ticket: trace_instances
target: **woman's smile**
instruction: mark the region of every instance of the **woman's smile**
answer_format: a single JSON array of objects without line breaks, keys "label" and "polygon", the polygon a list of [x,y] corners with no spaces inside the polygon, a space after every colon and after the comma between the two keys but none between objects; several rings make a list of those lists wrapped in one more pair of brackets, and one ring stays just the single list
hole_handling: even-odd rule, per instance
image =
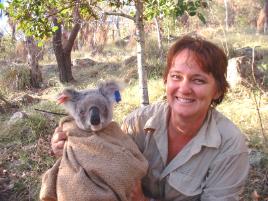
[{"label": "woman's smile", "polygon": [[190,104],[194,102],[195,100],[193,98],[183,97],[176,96],[176,100],[177,100],[179,104]]}]

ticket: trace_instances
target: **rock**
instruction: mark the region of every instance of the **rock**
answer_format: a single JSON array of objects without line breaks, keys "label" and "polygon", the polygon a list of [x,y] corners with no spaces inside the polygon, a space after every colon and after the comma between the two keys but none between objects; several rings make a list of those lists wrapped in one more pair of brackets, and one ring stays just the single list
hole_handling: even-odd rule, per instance
[{"label": "rock", "polygon": [[137,64],[137,57],[136,56],[132,56],[124,60],[123,64],[124,66],[128,66],[131,65],[132,66]]},{"label": "rock", "polygon": [[9,125],[11,125],[15,123],[17,121],[23,119],[28,118],[28,115],[24,112],[15,112],[11,117],[8,122]]},{"label": "rock", "polygon": [[99,71],[95,69],[93,69],[91,70],[87,73],[88,78],[89,77],[90,78],[94,78],[98,76]]},{"label": "rock", "polygon": [[20,95],[16,96],[11,100],[13,100],[12,105],[13,108],[17,108],[22,105],[26,105],[25,106],[38,103],[38,101],[39,103],[41,99],[37,97],[34,97],[28,94],[18,94]]},{"label": "rock", "polygon": [[30,104],[37,103],[41,100],[39,98],[35,98],[27,94],[26,94],[22,96],[19,100],[20,103],[24,105],[29,105]]},{"label": "rock", "polygon": [[258,167],[261,165],[263,160],[264,160],[265,156],[266,155],[262,152],[257,150],[249,150],[249,162],[251,166]]},{"label": "rock", "polygon": [[21,97],[22,103],[27,104],[29,103],[30,104],[34,102],[34,98],[31,96],[27,94],[26,94]]},{"label": "rock", "polygon": [[231,88],[234,88],[236,85],[241,83],[241,77],[238,71],[239,67],[239,60],[237,58],[233,58],[228,60],[227,73],[227,80],[230,85]]},{"label": "rock", "polygon": [[83,58],[85,59],[75,59],[74,62],[74,66],[84,67],[88,67],[93,66],[97,64],[97,62],[93,60],[88,58]]},{"label": "rock", "polygon": [[[234,51],[235,57],[239,57],[244,56],[251,58],[252,58],[252,54],[253,48],[249,47],[242,47],[244,48],[235,49]],[[263,54],[260,52],[256,50],[256,47],[254,50],[254,58],[255,60],[259,60],[263,59]]]},{"label": "rock", "polygon": [[[228,60],[227,73],[227,80],[230,85],[231,88],[233,88],[239,84],[245,84],[249,83],[252,85],[256,84],[254,82],[252,70],[252,61],[251,57],[243,56],[239,57],[235,57]],[[260,85],[263,81],[264,77],[264,73],[257,68],[256,64],[253,65],[254,76],[256,80]]]}]

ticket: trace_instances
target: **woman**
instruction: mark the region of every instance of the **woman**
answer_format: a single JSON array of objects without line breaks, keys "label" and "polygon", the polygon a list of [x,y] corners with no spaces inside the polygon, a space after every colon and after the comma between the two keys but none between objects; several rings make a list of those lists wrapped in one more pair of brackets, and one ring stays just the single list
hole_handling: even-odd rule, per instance
[{"label": "woman", "polygon": [[[239,195],[241,191],[249,170],[248,153],[245,138],[234,124],[214,108],[221,103],[227,91],[228,85],[226,80],[227,58],[223,51],[215,45],[205,40],[186,36],[175,43],[170,49],[167,56],[167,66],[164,73],[164,81],[166,88],[167,101],[154,104],[136,110],[126,117],[122,126],[124,132],[130,134],[142,152],[149,162],[149,169],[147,175],[133,191],[132,200],[148,200],[153,199],[167,201],[195,200],[212,201],[228,201],[239,200]],[[58,127],[52,140],[52,149],[56,154],[60,155],[65,136]]]}]

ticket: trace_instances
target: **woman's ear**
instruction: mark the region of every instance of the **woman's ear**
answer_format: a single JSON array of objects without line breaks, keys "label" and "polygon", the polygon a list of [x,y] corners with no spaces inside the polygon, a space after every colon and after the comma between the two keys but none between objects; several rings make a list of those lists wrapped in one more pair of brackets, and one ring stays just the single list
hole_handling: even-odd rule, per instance
[{"label": "woman's ear", "polygon": [[213,100],[216,100],[220,98],[222,94],[222,92],[221,92],[217,89],[213,97]]}]

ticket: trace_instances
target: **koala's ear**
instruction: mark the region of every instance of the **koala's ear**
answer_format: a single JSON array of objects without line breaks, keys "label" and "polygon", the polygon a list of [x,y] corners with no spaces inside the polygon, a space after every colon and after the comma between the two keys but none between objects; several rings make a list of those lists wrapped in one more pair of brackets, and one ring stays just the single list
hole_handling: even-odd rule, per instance
[{"label": "koala's ear", "polygon": [[115,81],[113,80],[109,81],[108,81],[100,83],[98,88],[101,93],[102,94],[107,97],[113,102],[117,102],[121,101],[120,90],[124,89],[123,88],[123,84]]},{"label": "koala's ear", "polygon": [[73,101],[78,100],[79,96],[79,92],[76,91],[76,90],[68,88],[69,89],[65,89],[58,95],[57,100],[58,104],[63,104],[69,101]]}]

